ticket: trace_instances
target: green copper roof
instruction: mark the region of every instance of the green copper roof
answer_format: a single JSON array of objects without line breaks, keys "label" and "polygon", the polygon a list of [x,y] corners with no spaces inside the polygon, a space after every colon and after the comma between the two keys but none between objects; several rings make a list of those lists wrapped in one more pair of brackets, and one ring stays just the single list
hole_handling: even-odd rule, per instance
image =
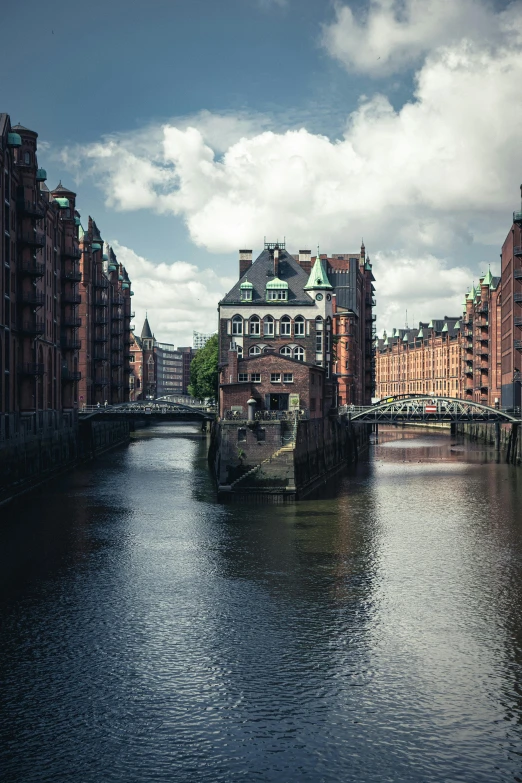
[{"label": "green copper roof", "polygon": [[[240,289],[253,289],[254,285],[247,280],[246,280],[240,284]],[[268,288],[268,283],[267,286]]]},{"label": "green copper roof", "polygon": [[84,238],[84,235],[85,233],[80,223],[79,226],[79,232],[78,230],[79,238],[80,240]]},{"label": "green copper roof", "polygon": [[488,268],[488,270],[482,281],[482,285],[486,285],[491,286],[491,285],[493,278],[491,274],[490,268]]},{"label": "green copper roof", "polygon": [[466,298],[467,298],[467,301],[474,301],[477,295],[477,292],[474,285],[473,285],[471,289]]},{"label": "green copper roof", "polygon": [[64,197],[59,197],[61,198],[55,198],[54,201],[58,204],[60,208],[69,208],[70,204],[69,199]]},{"label": "green copper roof", "polygon": [[428,325],[428,328],[434,328],[433,325],[433,321],[431,320]]},{"label": "green copper roof", "polygon": [[[81,227],[81,219],[79,217],[75,217],[75,225]],[[83,232],[83,229],[82,230]]]},{"label": "green copper roof", "polygon": [[42,182],[46,180],[47,179],[47,175],[46,170],[42,168],[38,168],[36,174],[36,179],[38,182]]},{"label": "green copper roof", "polygon": [[123,282],[122,284],[122,288],[125,289],[126,289],[130,288],[130,284],[127,282]]},{"label": "green copper roof", "polygon": [[461,328],[460,320],[456,322],[454,326],[454,329],[457,330],[457,329],[460,330]]},{"label": "green copper roof", "polygon": [[322,261],[318,255],[311,272],[307,283],[303,290],[324,289],[332,289],[332,288]]},{"label": "green copper roof", "polygon": [[13,132],[7,134],[7,145],[11,147],[20,147],[22,143],[21,136],[17,133],[13,133]]},{"label": "green copper roof", "polygon": [[387,336],[383,344],[384,346],[388,346],[389,345],[389,341]]},{"label": "green copper roof", "polygon": [[423,333],[423,329],[421,328],[417,336],[418,338],[422,338],[424,337]]},{"label": "green copper roof", "polygon": [[115,263],[110,263],[108,266],[108,270],[109,272],[113,272],[117,270],[117,267]]},{"label": "green copper roof", "polygon": [[288,283],[276,277],[272,280],[266,283],[266,290],[288,290]]},{"label": "green copper roof", "polygon": [[95,252],[101,250],[101,245],[98,243],[93,243],[92,246],[92,251]]},{"label": "green copper roof", "polygon": [[108,261],[109,259],[108,255],[104,253],[102,257],[102,258],[104,261]]},{"label": "green copper roof", "polygon": [[442,330],[442,333],[447,333],[448,331],[448,327],[447,323],[444,323]]},{"label": "green copper roof", "polygon": [[406,333],[403,338],[403,342],[408,342],[408,334]]}]

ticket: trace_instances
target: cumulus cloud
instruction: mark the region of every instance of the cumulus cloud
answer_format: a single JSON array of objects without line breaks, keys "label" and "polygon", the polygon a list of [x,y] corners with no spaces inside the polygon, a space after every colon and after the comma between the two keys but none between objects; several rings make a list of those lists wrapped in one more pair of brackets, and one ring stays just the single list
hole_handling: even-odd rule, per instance
[{"label": "cumulus cloud", "polygon": [[118,258],[125,266],[132,281],[133,287],[138,294],[133,301],[136,313],[134,321],[138,335],[140,331],[147,312],[152,330],[159,341],[172,343],[176,345],[192,345],[193,330],[210,334],[217,330],[217,303],[232,286],[235,280],[231,278],[221,277],[211,270],[202,270],[195,265],[182,261],[170,263],[155,263],[137,254],[131,249],[114,240],[111,245]]},{"label": "cumulus cloud", "polygon": [[370,0],[368,8],[355,13],[349,5],[337,5],[335,22],[324,26],[322,42],[329,54],[341,62],[347,69],[375,76],[389,75],[416,63],[422,56],[438,47],[454,44],[465,39],[490,46],[504,44],[507,38],[514,42],[518,35],[517,31],[521,13],[520,3],[513,3],[507,12],[497,13],[492,3],[481,0]]},{"label": "cumulus cloud", "polygon": [[[514,36],[520,13],[519,2],[499,14],[478,0],[447,3],[441,0],[421,4],[445,19],[445,39],[434,21],[431,39],[421,31],[419,4],[414,0],[401,4],[381,1],[372,3],[363,31],[366,36],[378,17],[412,29],[411,38],[423,39],[422,49],[446,42],[431,51],[416,74],[414,95],[397,110],[383,93],[363,99],[347,119],[344,135],[336,140],[302,128],[270,128],[266,117],[201,114],[148,129],[144,132],[107,137],[94,144],[63,151],[63,158],[90,172],[105,192],[107,206],[122,210],[149,209],[183,218],[193,243],[211,252],[236,252],[239,247],[259,247],[261,237],[285,238],[292,249],[320,244],[322,252],[349,252],[356,249],[363,235],[372,258],[379,259],[379,327],[387,325],[394,308],[381,258],[403,259],[397,269],[422,281],[433,318],[444,308],[458,312],[453,286],[458,284],[461,298],[475,268],[469,261],[474,243],[501,244],[508,228],[522,170],[522,149],[519,138],[522,115],[519,93],[522,76],[522,52]],[[399,44],[389,49],[388,63],[403,57]],[[493,39],[486,45],[481,34],[489,19]],[[468,25],[463,38],[460,17],[462,7],[467,8]],[[429,290],[436,279],[440,289],[449,285],[447,296]],[[418,318],[428,316],[418,297]],[[402,287],[393,300],[402,309]],[[475,264],[491,259],[475,258]]]}]

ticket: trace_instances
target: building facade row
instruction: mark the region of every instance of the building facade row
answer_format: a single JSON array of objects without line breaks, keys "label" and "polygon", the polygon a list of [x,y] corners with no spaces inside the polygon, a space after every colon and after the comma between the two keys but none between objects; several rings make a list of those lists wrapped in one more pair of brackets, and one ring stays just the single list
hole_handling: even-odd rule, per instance
[{"label": "building facade row", "polygon": [[12,126],[8,114],[0,114],[0,229],[2,238],[0,252],[0,439],[7,439],[25,431],[30,432],[59,426],[59,422],[72,421],[80,405],[124,401],[128,386],[130,327],[130,281],[124,267],[118,263],[111,249],[102,241],[94,222],[89,218],[88,227],[83,230],[79,213],[76,209],[76,194],[60,184],[50,191],[45,184],[46,171],[37,164],[37,133],[20,125]]},{"label": "building facade row", "polygon": [[184,396],[188,394],[188,388],[190,381],[190,364],[195,355],[196,351],[193,347],[181,347],[175,348],[174,344],[163,343],[156,340],[146,316],[140,337],[132,332],[130,349],[131,355],[129,386],[129,400],[134,401],[152,399],[168,396]]}]

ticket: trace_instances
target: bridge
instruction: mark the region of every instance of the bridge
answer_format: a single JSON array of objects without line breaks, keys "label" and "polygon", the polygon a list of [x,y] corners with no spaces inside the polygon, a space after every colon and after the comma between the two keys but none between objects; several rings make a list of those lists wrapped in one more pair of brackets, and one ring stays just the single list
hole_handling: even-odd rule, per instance
[{"label": "bridge", "polygon": [[489,407],[476,402],[447,397],[436,397],[424,395],[414,395],[416,396],[387,398],[373,405],[360,407],[350,406],[344,406],[339,409],[339,413],[346,413],[352,422],[384,424],[429,423],[437,422],[454,424],[475,422],[486,423],[500,423],[521,424],[520,410],[508,410]]},{"label": "bridge", "polygon": [[79,410],[79,417],[83,419],[87,418],[102,419],[120,419],[124,417],[131,420],[155,419],[165,421],[210,421],[216,418],[216,413],[208,410],[206,406],[184,404],[161,399],[147,401],[127,402],[112,406],[107,405],[93,406],[85,406]]}]

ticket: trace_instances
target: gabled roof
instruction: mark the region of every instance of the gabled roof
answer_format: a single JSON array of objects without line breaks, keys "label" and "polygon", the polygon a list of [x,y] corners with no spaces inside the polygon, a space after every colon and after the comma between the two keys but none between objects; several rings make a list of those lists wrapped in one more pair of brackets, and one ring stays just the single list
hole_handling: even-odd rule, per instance
[{"label": "gabled roof", "polygon": [[153,339],[153,335],[148,321],[148,317],[146,316],[143,327],[141,333],[141,339]]},{"label": "gabled roof", "polygon": [[488,270],[481,283],[481,285],[486,285],[490,286],[493,278],[491,272],[490,268],[488,268]]},{"label": "gabled roof", "polygon": [[60,181],[58,185],[55,189],[51,190],[53,194],[59,193],[70,194],[75,195],[75,192],[63,186],[61,180]]},{"label": "gabled roof", "polygon": [[[265,249],[224,297],[219,304],[236,304],[240,306],[247,306],[266,301],[266,283],[275,279],[273,256],[269,249]],[[314,306],[314,301],[304,292],[309,276],[294,258],[284,249],[279,249],[279,278],[288,284],[288,299],[281,302],[282,306],[287,304]],[[241,285],[244,281],[252,284],[252,300],[241,300]],[[270,305],[277,305],[277,302],[270,301]]]}]

